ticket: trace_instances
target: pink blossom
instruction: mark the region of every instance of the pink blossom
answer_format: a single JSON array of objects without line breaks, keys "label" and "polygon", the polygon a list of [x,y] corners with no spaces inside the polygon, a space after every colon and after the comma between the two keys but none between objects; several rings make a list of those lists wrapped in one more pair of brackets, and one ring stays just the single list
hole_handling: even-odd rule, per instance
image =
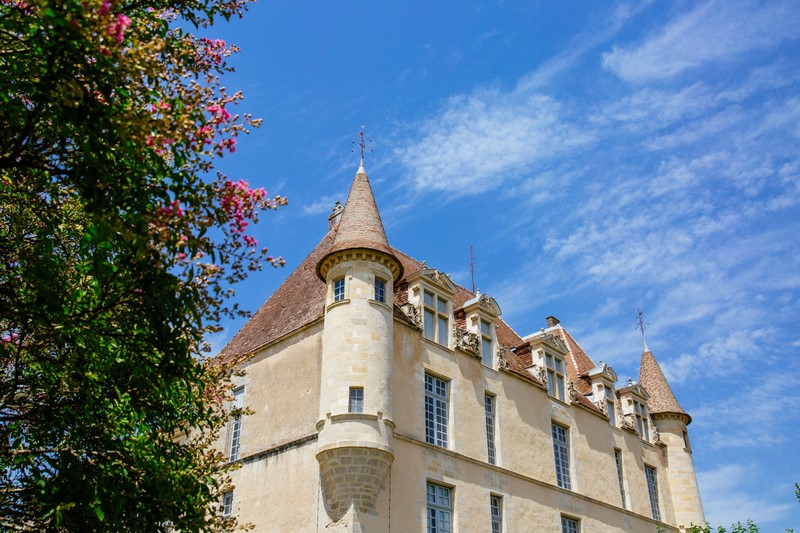
[{"label": "pink blossom", "polygon": [[108,35],[112,36],[120,45],[124,39],[124,32],[131,23],[131,19],[126,15],[119,13],[108,27],[107,31]]},{"label": "pink blossom", "polygon": [[112,2],[109,0],[104,0],[102,5],[99,11],[100,16],[104,16],[108,14],[110,11],[112,6]]}]

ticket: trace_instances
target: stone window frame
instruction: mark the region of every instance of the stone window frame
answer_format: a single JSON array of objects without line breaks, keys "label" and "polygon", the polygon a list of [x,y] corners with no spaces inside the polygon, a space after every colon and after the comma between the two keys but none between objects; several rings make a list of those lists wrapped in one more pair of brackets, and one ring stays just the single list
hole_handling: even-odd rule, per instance
[{"label": "stone window frame", "polygon": [[561,533],[580,533],[580,520],[571,516],[561,515]]},{"label": "stone window frame", "polygon": [[337,302],[345,300],[346,292],[346,285],[345,276],[341,276],[334,279],[331,286],[332,294],[332,302]]},{"label": "stone window frame", "polygon": [[[436,343],[446,348],[450,348],[450,325],[453,319],[452,305],[452,299],[444,297],[435,290],[424,284],[421,288],[422,293],[421,297],[423,337]],[[432,330],[432,336],[428,336],[427,320],[430,315]],[[426,301],[426,296],[431,296],[431,304]]]},{"label": "stone window frame", "polygon": [[495,336],[495,327],[493,321],[481,317],[479,320],[479,330],[481,341],[481,360],[483,365],[494,368],[495,364]]},{"label": "stone window frame", "polygon": [[487,462],[493,465],[497,465],[497,449],[496,445],[497,429],[497,396],[491,393],[485,391],[484,400],[484,404],[487,450]]},{"label": "stone window frame", "polygon": [[607,408],[607,413],[609,420],[609,424],[614,427],[617,427],[618,424],[616,414],[616,395],[615,391],[613,387],[607,384],[603,384],[604,391],[606,404]]},{"label": "stone window frame", "polygon": [[633,411],[637,432],[642,440],[649,443],[650,441],[649,418],[649,412],[646,404],[636,399],[632,399],[633,405]]},{"label": "stone window frame", "polygon": [[244,406],[244,400],[245,386],[239,386],[233,390],[233,399],[231,403],[231,408],[236,411],[231,416],[229,426],[227,443],[228,461],[232,462],[238,459],[241,448],[241,435],[242,415],[241,411]]},{"label": "stone window frame", "polygon": [[348,403],[348,413],[364,413],[364,387],[357,386],[349,388]]},{"label": "stone window frame", "polygon": [[452,533],[453,529],[454,488],[435,482],[427,481],[426,486],[426,520],[428,533]]},{"label": "stone window frame", "polygon": [[222,516],[225,520],[233,516],[233,491],[228,491],[222,494]]},{"label": "stone window frame", "polygon": [[651,508],[651,512],[654,520],[660,521],[661,519],[658,490],[658,475],[655,467],[645,464],[644,467],[645,474],[648,490],[649,499]]},{"label": "stone window frame", "polygon": [[503,496],[491,493],[490,496],[490,507],[491,529],[491,533],[502,533],[503,529]]},{"label": "stone window frame", "polygon": [[449,442],[449,411],[450,381],[425,371],[424,393],[425,443],[447,449]]},{"label": "stone window frame", "polygon": [[565,358],[545,350],[544,356],[545,368],[547,377],[548,393],[550,396],[564,402],[566,397],[566,380],[567,374]]},{"label": "stone window frame", "polygon": [[373,298],[374,300],[382,303],[386,303],[386,287],[387,283],[386,280],[378,276],[375,275],[373,285],[374,289],[373,294]]},{"label": "stone window frame", "polygon": [[551,428],[554,456],[554,462],[557,485],[561,488],[568,490],[572,490],[572,485],[570,465],[570,433],[569,428],[555,422],[551,422]]},{"label": "stone window frame", "polygon": [[623,508],[627,509],[626,493],[624,486],[624,464],[623,460],[622,451],[620,448],[614,448],[615,461],[621,499],[622,505]]}]

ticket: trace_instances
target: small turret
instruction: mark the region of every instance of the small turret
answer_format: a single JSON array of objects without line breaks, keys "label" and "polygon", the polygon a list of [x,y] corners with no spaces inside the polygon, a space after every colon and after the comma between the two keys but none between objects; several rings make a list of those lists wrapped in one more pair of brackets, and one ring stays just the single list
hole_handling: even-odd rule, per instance
[{"label": "small turret", "polygon": [[676,522],[682,531],[692,524],[700,525],[705,523],[705,519],[695,473],[687,429],[692,418],[679,404],[656,360],[645,341],[641,360],[639,381],[650,395],[648,402],[651,417],[658,431],[660,438],[666,446],[666,471],[671,491]]},{"label": "small turret", "polygon": [[344,209],[338,217],[333,243],[329,251],[316,265],[317,274],[327,284],[322,351],[319,433],[317,459],[319,463],[323,490],[323,502],[327,516],[321,516],[320,527],[328,531],[363,531],[365,516],[375,514],[377,498],[394,458],[392,439],[395,425],[392,420],[393,283],[402,276],[402,266],[389,245],[362,161],[356,174]]}]

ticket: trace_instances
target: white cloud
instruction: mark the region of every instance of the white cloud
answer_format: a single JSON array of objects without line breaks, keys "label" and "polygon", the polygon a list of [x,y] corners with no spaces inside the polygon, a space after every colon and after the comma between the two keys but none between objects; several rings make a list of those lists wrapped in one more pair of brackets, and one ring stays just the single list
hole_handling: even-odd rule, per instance
[{"label": "white cloud", "polygon": [[505,92],[495,89],[484,89],[467,96],[462,95],[449,99],[441,111],[418,127],[423,133],[421,138],[399,149],[396,155],[405,166],[416,188],[428,190],[443,190],[455,195],[479,194],[498,187],[528,171],[536,164],[565,154],[592,141],[592,136],[566,120],[561,104],[546,95],[522,92]]},{"label": "white cloud", "polygon": [[692,10],[677,17],[656,33],[639,45],[625,48],[617,46],[602,56],[602,65],[624,80],[637,82],[672,77],[684,71],[710,62],[730,60],[746,52],[775,46],[787,39],[792,39],[800,36],[800,12],[792,1],[774,2],[761,5],[755,1],[733,2],[725,0],[712,0],[697,6]]},{"label": "white cloud", "polygon": [[773,487],[764,492],[759,492],[754,488],[760,484],[759,476],[760,466],[754,463],[747,464],[733,463],[720,466],[713,470],[698,471],[697,478],[703,501],[703,506],[707,521],[713,526],[722,525],[726,527],[738,521],[744,523],[751,518],[756,525],[778,520],[786,516],[796,504],[790,501],[783,503],[775,503],[785,499],[775,490],[785,490],[784,487]]},{"label": "white cloud", "polygon": [[339,195],[326,195],[314,202],[303,206],[303,212],[307,215],[318,215],[331,212],[335,202],[338,200],[344,203],[344,199]]}]

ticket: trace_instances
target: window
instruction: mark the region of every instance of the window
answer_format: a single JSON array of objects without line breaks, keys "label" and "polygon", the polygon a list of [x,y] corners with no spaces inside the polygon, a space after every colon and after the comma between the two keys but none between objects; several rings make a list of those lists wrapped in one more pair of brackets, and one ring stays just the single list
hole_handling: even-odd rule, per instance
[{"label": "window", "polygon": [[691,448],[688,433],[686,430],[683,430],[682,433],[684,445],[685,450],[691,450]]},{"label": "window", "polygon": [[348,412],[353,413],[363,413],[364,389],[361,387],[351,387],[349,390],[349,403]]},{"label": "window", "polygon": [[502,533],[502,497],[494,495],[490,495],[491,523],[491,533]]},{"label": "window", "polygon": [[334,303],[338,301],[344,300],[345,296],[345,278],[339,278],[333,281],[333,287],[334,291],[333,298]]},{"label": "window", "polygon": [[491,464],[496,464],[495,441],[495,397],[489,394],[485,394],[485,414],[486,432],[488,456],[487,460]]},{"label": "window", "polygon": [[493,366],[493,343],[491,331],[491,325],[488,321],[481,320],[481,339],[482,343],[481,345],[482,363],[487,366]]},{"label": "window", "polygon": [[569,452],[568,429],[553,423],[552,430],[556,475],[557,479],[557,483],[560,488],[571,489],[571,485],[569,461]]},{"label": "window", "polygon": [[616,426],[615,398],[615,394],[613,389],[606,385],[604,387],[609,421],[612,426]]},{"label": "window", "polygon": [[659,505],[658,492],[657,475],[656,471],[653,467],[645,466],[645,470],[652,515],[655,520],[661,520]]},{"label": "window", "polygon": [[615,449],[614,452],[618,479],[621,498],[623,508],[626,508],[626,500],[624,486],[624,484],[622,454],[620,449]]},{"label": "window", "polygon": [[223,509],[222,514],[223,518],[230,518],[233,513],[233,493],[234,492],[230,491],[223,494]]},{"label": "window", "polygon": [[561,533],[580,533],[579,521],[575,519],[567,517],[561,516]]},{"label": "window", "polygon": [[427,533],[450,533],[452,530],[452,489],[431,483],[427,483]]},{"label": "window", "polygon": [[560,358],[547,353],[545,356],[547,371],[548,390],[550,395],[555,397],[562,401],[565,401],[564,367],[564,361]]},{"label": "window", "polygon": [[230,422],[229,441],[229,452],[228,456],[230,462],[238,459],[240,447],[241,421],[242,416],[240,411],[243,407],[244,387],[238,387],[233,392],[234,397],[232,407],[234,411]]},{"label": "window", "polygon": [[376,277],[374,283],[374,300],[385,303],[386,299],[385,298],[385,281],[381,279]]},{"label": "window", "polygon": [[423,291],[423,319],[424,333],[425,337],[438,343],[444,346],[448,346],[448,329],[449,317],[447,305],[447,301],[428,291]]},{"label": "window", "polygon": [[426,373],[425,378],[425,422],[426,442],[443,447],[447,447],[448,411],[448,383],[444,380]]},{"label": "window", "polygon": [[649,430],[649,422],[647,408],[640,402],[635,400],[633,401],[637,430],[642,439],[648,442],[650,441]]}]

